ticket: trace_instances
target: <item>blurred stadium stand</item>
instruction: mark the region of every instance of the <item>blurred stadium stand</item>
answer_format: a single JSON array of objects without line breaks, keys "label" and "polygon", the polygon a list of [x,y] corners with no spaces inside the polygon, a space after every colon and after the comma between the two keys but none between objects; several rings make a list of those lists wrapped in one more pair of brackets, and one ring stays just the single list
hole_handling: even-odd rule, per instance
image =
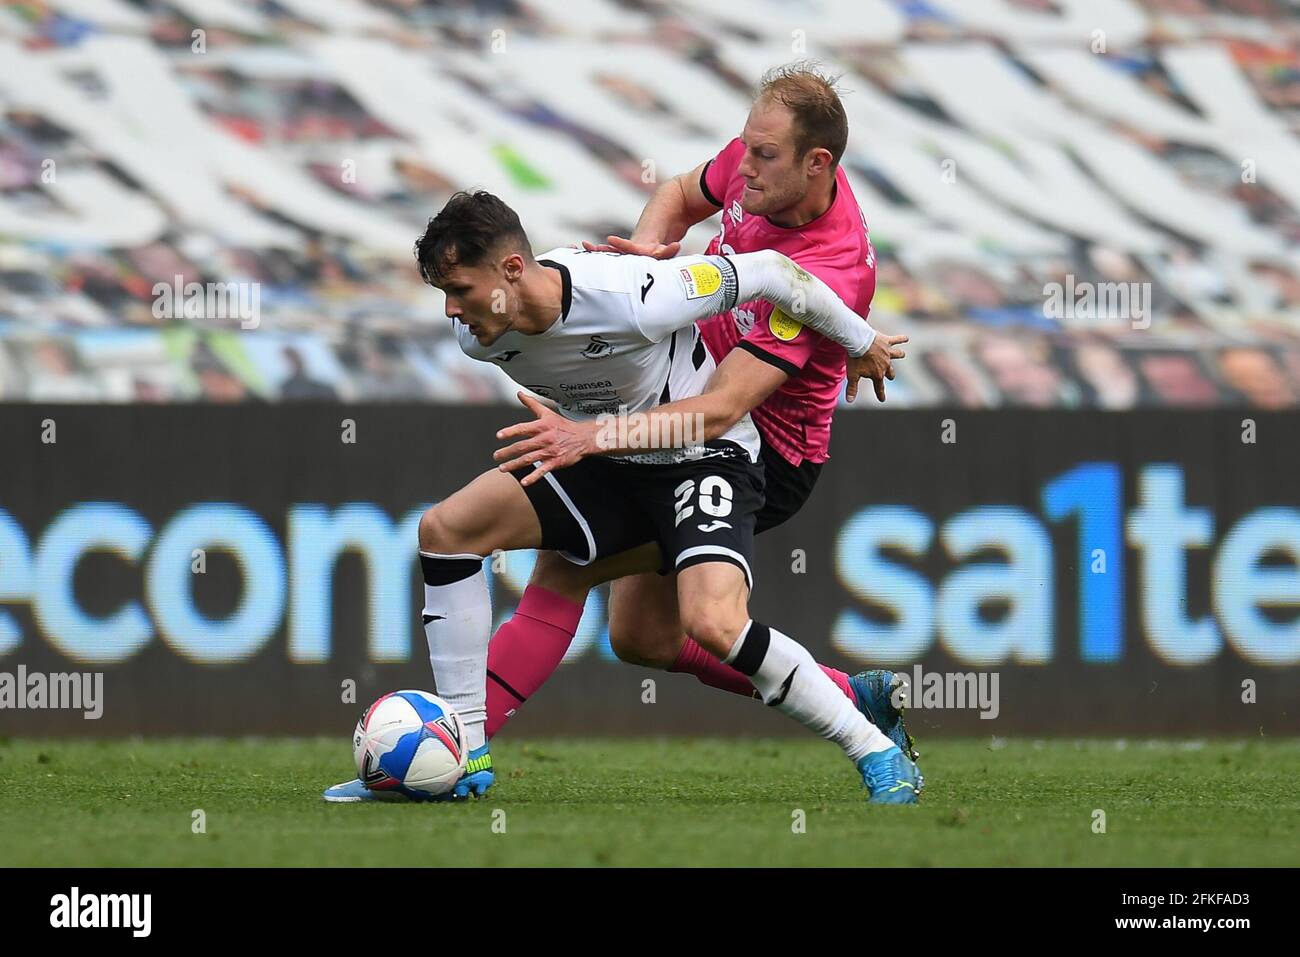
[{"label": "blurred stadium stand", "polygon": [[[448,2],[333,0],[54,0],[0,6],[0,400],[12,402],[375,401],[506,402],[515,388],[497,369],[464,359],[450,335],[439,292],[420,285],[409,250],[423,223],[455,188],[480,186],[500,193],[518,209],[537,249],[629,231],[655,183],[710,157],[742,127],[752,85],[767,67],[808,56],[841,73],[851,137],[845,161],[880,256],[873,324],[913,338],[890,405],[987,407],[1294,406],[1300,393],[1300,10],[1297,0],[839,0],[793,5],[770,0],[588,0]],[[259,325],[157,316],[155,283],[256,283]],[[1047,287],[1070,282],[1151,284],[1150,324],[1102,311],[1060,318],[1044,308]],[[704,223],[688,236],[687,250],[701,250],[714,230]]]}]

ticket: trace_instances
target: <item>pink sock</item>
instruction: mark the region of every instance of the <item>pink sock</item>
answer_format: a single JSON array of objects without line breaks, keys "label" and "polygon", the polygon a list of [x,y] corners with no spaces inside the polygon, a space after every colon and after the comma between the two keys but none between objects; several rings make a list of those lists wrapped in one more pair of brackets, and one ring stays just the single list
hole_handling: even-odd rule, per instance
[{"label": "pink sock", "polygon": [[819,664],[824,673],[831,678],[844,695],[856,703],[856,701],[849,682],[849,677],[846,673],[830,667]]},{"label": "pink sock", "polygon": [[525,590],[512,618],[501,625],[490,641],[488,655],[486,736],[490,740],[526,700],[550,678],[570,646],[583,612],[583,606],[541,587],[530,585]]},{"label": "pink sock", "polygon": [[[746,697],[756,697],[756,692],[753,686],[743,674],[716,658],[691,638],[687,637],[677,659],[667,670],[671,672],[688,673],[693,675],[704,684]],[[847,673],[822,665],[822,669],[850,700],[854,698]]]},{"label": "pink sock", "polygon": [[691,638],[686,637],[682,649],[668,671],[692,674],[704,684],[746,697],[755,697],[757,693],[747,677],[740,672],[716,658]]}]

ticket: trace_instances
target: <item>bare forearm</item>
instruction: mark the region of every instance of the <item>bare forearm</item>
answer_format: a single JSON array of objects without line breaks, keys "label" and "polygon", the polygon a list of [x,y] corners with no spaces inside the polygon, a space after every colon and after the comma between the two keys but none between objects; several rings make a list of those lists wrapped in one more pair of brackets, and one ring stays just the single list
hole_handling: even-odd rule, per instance
[{"label": "bare forearm", "polygon": [[722,393],[706,393],[701,395],[666,404],[646,412],[601,416],[593,434],[594,454],[613,455],[626,455],[649,450],[691,447],[722,436],[745,414],[745,409],[736,409]]},{"label": "bare forearm", "polygon": [[703,395],[685,398],[650,410],[576,421],[554,414],[527,393],[519,392],[520,401],[537,417],[536,421],[512,426],[497,433],[498,440],[517,439],[513,444],[493,454],[503,470],[512,471],[533,465],[534,470],[522,480],[527,486],[554,468],[565,468],[591,455],[624,455],[659,449],[689,448],[725,435],[738,421],[789,378],[783,371],[741,349],[734,349],[726,356],[711,377]]},{"label": "bare forearm", "polygon": [[621,432],[617,424],[606,434],[611,455],[648,448],[676,448],[694,445],[723,436],[745,415],[760,404],[788,379],[785,372],[741,349],[733,349],[723,360],[712,376],[705,391],[700,395],[682,398],[629,418]]},{"label": "bare forearm", "polygon": [[631,241],[666,244],[679,241],[697,220],[690,219],[687,207],[687,200],[680,177],[673,177],[658,188],[647,203],[631,237]]}]

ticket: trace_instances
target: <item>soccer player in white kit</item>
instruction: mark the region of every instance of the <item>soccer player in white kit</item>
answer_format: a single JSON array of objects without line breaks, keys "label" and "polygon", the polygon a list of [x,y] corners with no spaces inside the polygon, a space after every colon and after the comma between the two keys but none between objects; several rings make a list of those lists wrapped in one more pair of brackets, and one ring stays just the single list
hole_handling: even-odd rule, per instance
[{"label": "soccer player in white kit", "polygon": [[[486,664],[492,617],[482,559],[497,550],[550,549],[583,564],[656,542],[676,582],[682,625],[702,647],[749,677],[764,701],[840,746],[860,773],[873,803],[914,803],[923,783],[915,764],[859,712],[796,640],[748,615],[754,518],[763,502],[763,470],[758,464],[759,437],[747,414],[720,437],[692,446],[617,457],[592,457],[523,487],[515,474],[492,468],[424,514],[418,540],[425,585],[424,621],[437,692],[458,710],[467,728],[471,777],[478,757],[485,756]],[[715,367],[694,322],[754,299],[766,299],[847,349],[857,370],[877,381],[889,373],[892,348],[822,282],[772,249],[731,256],[689,256],[666,260],[560,248],[535,258],[515,212],[489,192],[455,194],[416,244],[422,276],[447,294],[446,309],[464,351],[474,358],[498,363],[516,382],[554,402],[560,414],[576,419],[647,411],[660,404],[703,392]],[[363,783],[354,781],[328,789],[326,800],[366,800]]]}]

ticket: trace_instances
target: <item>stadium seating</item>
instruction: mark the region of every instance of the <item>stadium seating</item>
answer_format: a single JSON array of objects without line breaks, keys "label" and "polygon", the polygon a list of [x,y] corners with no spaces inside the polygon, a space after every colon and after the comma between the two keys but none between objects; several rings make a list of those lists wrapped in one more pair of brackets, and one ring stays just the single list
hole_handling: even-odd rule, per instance
[{"label": "stadium seating", "polygon": [[[36,0],[0,7],[0,400],[45,402],[509,400],[515,388],[497,369],[465,359],[450,336],[439,293],[420,284],[410,248],[424,222],[454,189],[480,185],[503,195],[519,210],[537,249],[629,231],[656,182],[706,160],[740,130],[752,86],[764,68],[809,56],[840,73],[851,134],[845,161],[880,256],[873,324],[913,337],[890,404],[980,407],[1296,406],[1300,389],[1300,21],[1283,0],[824,0],[828,16],[810,19],[773,0],[747,0],[741,17],[702,0],[389,2],[281,0]],[[189,283],[256,289],[249,313],[185,308]],[[1132,290],[1139,300],[1077,300],[1074,289]],[[700,250],[712,233],[707,223],[689,233],[687,249]]]}]

